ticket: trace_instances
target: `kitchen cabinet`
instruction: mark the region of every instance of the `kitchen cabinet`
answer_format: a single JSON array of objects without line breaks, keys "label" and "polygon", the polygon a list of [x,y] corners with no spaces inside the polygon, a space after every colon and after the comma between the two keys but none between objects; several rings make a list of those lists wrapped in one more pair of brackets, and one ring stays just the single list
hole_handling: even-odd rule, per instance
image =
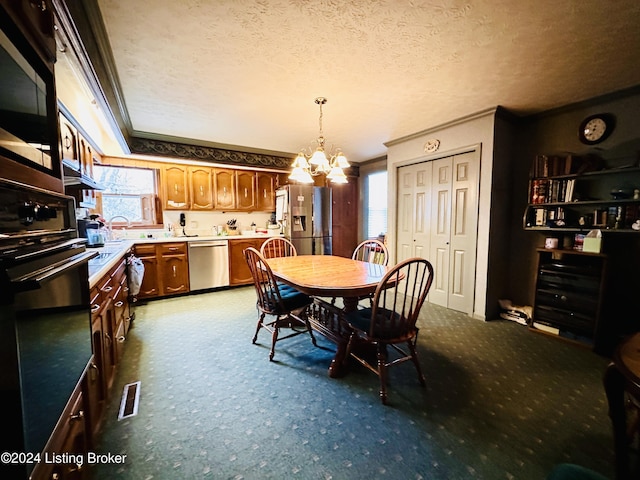
[{"label": "kitchen cabinet", "polygon": [[[76,455],[85,460],[88,449],[87,432],[85,420],[85,404],[82,390],[80,384],[74,391],[43,453],[43,457],[52,458],[53,455],[67,454],[72,458]],[[56,479],[63,480],[73,480],[86,478],[86,465],[79,465],[74,463],[42,461],[35,466],[30,478],[34,480]]]},{"label": "kitchen cabinet", "polygon": [[85,415],[87,419],[87,427],[90,439],[99,431],[105,407],[115,376],[115,372],[122,356],[124,345],[132,317],[130,307],[126,260],[126,255],[112,268],[95,283],[90,292],[91,312],[91,325],[93,356],[83,381],[83,390],[87,402]]},{"label": "kitchen cabinet", "polygon": [[256,210],[256,173],[252,171],[244,171],[240,170],[235,172],[236,198],[236,210],[245,211],[252,211]]},{"label": "kitchen cabinet", "polygon": [[189,184],[188,167],[184,165],[171,164],[163,166],[161,172],[164,209],[169,210],[184,210],[190,208],[189,197]]},{"label": "kitchen cabinet", "polygon": [[235,171],[230,169],[215,169],[214,178],[215,186],[214,193],[215,197],[214,200],[215,210],[235,210]]},{"label": "kitchen cabinet", "polygon": [[59,147],[61,159],[67,163],[71,167],[80,172],[80,155],[78,151],[78,133],[75,127],[63,114],[59,114],[59,122],[60,132]]},{"label": "kitchen cabinet", "polygon": [[214,206],[213,199],[213,169],[208,167],[191,167],[189,170],[189,183],[191,198],[191,210],[213,210]]},{"label": "kitchen cabinet", "polygon": [[56,44],[54,31],[53,8],[50,0],[19,0],[2,0],[0,4],[11,17],[12,20],[36,51],[37,53],[46,64],[52,66],[56,60]]},{"label": "kitchen cabinet", "polygon": [[[80,167],[81,173],[92,180],[94,180],[94,174],[93,167],[94,163],[98,161],[98,158],[89,142],[80,134],[78,135],[79,143]],[[83,189],[79,192],[80,200],[79,205],[88,208],[95,208],[97,201],[96,189]]]},{"label": "kitchen cabinet", "polygon": [[244,285],[251,284],[253,281],[251,273],[244,257],[243,251],[247,248],[252,247],[259,250],[266,239],[258,238],[252,238],[248,239],[233,239],[229,240],[229,277],[231,285]]},{"label": "kitchen cabinet", "polygon": [[134,248],[135,255],[140,258],[144,266],[144,274],[142,283],[137,298],[140,299],[156,297],[160,295],[158,263],[158,258],[156,252],[156,244],[137,244]]},{"label": "kitchen cabinet", "polygon": [[256,210],[268,212],[275,211],[275,194],[277,179],[276,174],[264,172],[256,172],[256,183],[257,187],[256,196]]},{"label": "kitchen cabinet", "polygon": [[158,297],[189,292],[188,254],[186,242],[168,242],[156,244],[138,244],[134,246],[135,255],[140,258],[144,265],[145,272],[139,294],[136,296],[140,299]]},{"label": "kitchen cabinet", "polygon": [[[163,208],[167,210],[246,211],[275,211],[275,191],[278,178],[276,173],[198,166],[190,166],[178,164],[172,164],[161,167],[161,184]],[[73,129],[65,129],[65,135],[70,136],[69,132],[73,133]]]},{"label": "kitchen cabinet", "polygon": [[173,243],[162,243],[157,246],[159,259],[160,283],[161,286],[160,291],[161,295],[168,295],[180,293],[185,293],[189,291],[189,278],[188,265],[187,242],[175,242]]}]

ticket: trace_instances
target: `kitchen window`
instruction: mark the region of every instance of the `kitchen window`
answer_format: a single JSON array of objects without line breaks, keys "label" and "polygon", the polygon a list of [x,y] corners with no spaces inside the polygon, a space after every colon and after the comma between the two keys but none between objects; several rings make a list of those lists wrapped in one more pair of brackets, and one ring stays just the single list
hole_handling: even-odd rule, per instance
[{"label": "kitchen window", "polygon": [[[147,226],[159,223],[156,217],[157,179],[157,170],[153,169],[109,166],[101,166],[95,165],[94,170],[95,181],[104,189],[98,192],[96,209],[106,220],[121,216],[129,220],[130,225],[142,225]],[[113,225],[126,224],[124,218],[115,218]]]}]

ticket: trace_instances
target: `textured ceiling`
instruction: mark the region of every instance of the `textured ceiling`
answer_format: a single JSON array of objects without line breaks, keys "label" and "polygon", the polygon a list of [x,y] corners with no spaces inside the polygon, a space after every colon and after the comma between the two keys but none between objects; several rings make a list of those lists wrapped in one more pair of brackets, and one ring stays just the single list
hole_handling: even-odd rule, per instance
[{"label": "textured ceiling", "polygon": [[539,112],[640,84],[640,2],[636,0],[465,0],[355,0],[98,0],[134,134],[143,132],[281,152],[295,152],[313,143],[318,133],[318,107],[313,100],[319,96],[327,97],[323,125],[328,145],[341,146],[351,161],[365,161],[385,154],[385,142],[500,105],[520,115]]}]

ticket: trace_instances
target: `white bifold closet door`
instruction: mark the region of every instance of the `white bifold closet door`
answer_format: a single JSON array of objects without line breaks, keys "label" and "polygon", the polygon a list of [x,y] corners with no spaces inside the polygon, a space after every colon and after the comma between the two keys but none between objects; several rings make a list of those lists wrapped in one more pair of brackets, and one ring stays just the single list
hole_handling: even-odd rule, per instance
[{"label": "white bifold closet door", "polygon": [[473,315],[478,212],[478,175],[479,151],[469,152],[398,168],[397,261],[414,256],[426,258],[433,264],[435,275],[428,299],[432,303]]}]

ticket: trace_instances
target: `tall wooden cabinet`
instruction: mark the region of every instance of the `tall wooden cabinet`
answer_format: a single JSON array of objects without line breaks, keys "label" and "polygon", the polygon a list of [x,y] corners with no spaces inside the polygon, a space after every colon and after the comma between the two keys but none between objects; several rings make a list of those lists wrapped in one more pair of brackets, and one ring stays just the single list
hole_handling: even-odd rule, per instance
[{"label": "tall wooden cabinet", "polygon": [[350,177],[350,183],[339,185],[332,187],[332,254],[348,258],[351,258],[354,250],[358,243],[358,186],[356,179]]}]

